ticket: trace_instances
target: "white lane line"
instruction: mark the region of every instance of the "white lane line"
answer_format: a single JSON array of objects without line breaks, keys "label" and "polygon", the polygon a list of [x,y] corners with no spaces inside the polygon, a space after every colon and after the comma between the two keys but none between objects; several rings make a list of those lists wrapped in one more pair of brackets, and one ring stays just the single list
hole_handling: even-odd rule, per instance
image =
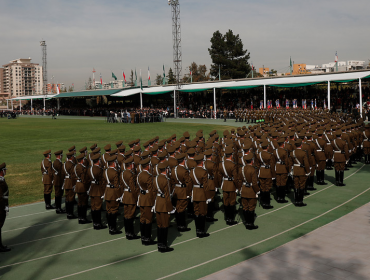
[{"label": "white lane line", "polygon": [[298,225],[284,231],[275,235],[255,243],[242,248],[226,254],[220,256],[207,261],[202,263],[188,268],[171,274],[157,279],[158,280],[165,279],[179,274],[190,270],[204,265],[223,258],[231,255],[249,248],[262,243],[266,241],[270,240],[283,234],[293,230],[301,226],[319,218],[346,204],[351,201],[368,191],[370,190],[370,188],[369,188],[354,197],[339,205],[323,213],[318,216],[308,220]]},{"label": "white lane line", "polygon": [[[62,279],[77,275],[84,273],[102,268],[129,260],[136,258],[140,256],[155,252],[158,250],[154,250],[149,252],[124,259],[103,265],[82,271],[67,275],[58,278],[54,278],[53,280]],[[253,244],[246,247],[225,255],[226,256],[231,254],[245,249],[271,239],[282,234],[311,221],[318,218],[323,215],[345,204],[364,193],[370,189],[370,188],[363,192],[358,195],[354,197],[350,200],[320,215],[292,228],[273,236],[266,239]],[[241,222],[235,225],[223,228],[210,233],[212,234],[231,228],[243,223]],[[270,214],[276,211],[284,208],[288,206],[293,205],[292,203],[289,204],[274,210],[266,213],[260,216],[260,217],[265,215]],[[172,245],[172,246],[176,246],[199,238],[195,237]],[[359,171],[364,165],[354,173],[345,178],[346,179],[350,177]],[[334,185],[333,184],[329,186],[315,193],[315,194],[320,192]],[[215,260],[224,256],[219,257],[214,259]],[[211,261],[210,261],[203,263],[205,264]],[[177,273],[184,272],[182,271]],[[165,276],[168,277],[170,276]]]},{"label": "white lane line", "polygon": [[89,230],[93,229],[90,227],[86,229],[83,229],[71,232],[61,234],[47,237],[42,238],[33,240],[20,243],[15,244],[11,244],[8,246],[17,246],[21,245],[35,242],[39,241],[53,238],[67,235],[88,230]]},{"label": "white lane line", "polygon": [[26,263],[30,262],[47,258],[60,255],[67,253],[78,251],[84,249],[89,248],[100,245],[123,239],[127,238],[125,237],[126,236],[122,237],[106,241],[99,243],[86,246],[79,248],[73,249],[66,251],[49,255],[29,260],[11,264],[3,266],[0,267],[0,269],[12,266]]},{"label": "white lane line", "polygon": [[[4,266],[0,266],[0,269],[12,266],[30,262],[55,256],[80,250],[87,248],[104,244],[110,242],[119,240],[124,238],[126,237],[122,237],[120,238],[115,239],[108,241],[106,241],[99,243],[75,249],[70,250],[41,257],[20,262],[7,265]],[[73,274],[74,275],[80,274],[89,271],[97,269],[101,267],[105,267],[116,263],[122,262],[129,259],[127,259],[122,259],[124,260],[121,260],[98,267],[93,268],[85,271],[83,271]],[[213,234],[233,227],[242,224],[242,222],[239,223],[233,226],[229,226],[215,231],[209,234]],[[291,203],[276,209],[272,211],[266,213],[262,215],[260,215],[260,217],[274,212],[281,209],[294,204]],[[184,243],[198,239],[199,238],[195,237],[172,245],[173,246],[179,245]],[[350,177],[356,173],[363,167],[366,165],[364,165],[356,171],[356,172],[345,178],[346,179]],[[139,255],[130,257],[129,260],[130,259],[136,258],[144,254]],[[67,275],[56,279],[60,279],[65,278],[70,276],[68,275]],[[154,252],[158,250],[154,250],[149,252],[143,253],[148,254]],[[326,189],[332,186],[331,184],[331,186],[324,188]],[[315,194],[310,195],[311,196]]]}]

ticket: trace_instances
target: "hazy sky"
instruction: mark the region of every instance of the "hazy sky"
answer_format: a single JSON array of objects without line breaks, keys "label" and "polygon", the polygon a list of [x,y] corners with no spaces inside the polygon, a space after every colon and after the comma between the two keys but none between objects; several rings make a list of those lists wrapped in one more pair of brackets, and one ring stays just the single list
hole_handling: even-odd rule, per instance
[{"label": "hazy sky", "polygon": [[[103,81],[111,81],[111,71],[120,79],[124,69],[127,80],[131,69],[142,70],[143,80],[146,84],[148,65],[154,81],[156,74],[162,74],[163,63],[168,73],[169,66],[173,68],[172,45],[172,26],[171,9],[166,0],[119,1],[89,0],[0,0],[0,66],[14,59],[31,57],[33,62],[42,64],[42,52],[38,41],[45,40],[47,44],[47,58],[48,82],[55,75],[55,81],[63,82],[68,86],[75,83],[75,90],[82,89],[85,83],[92,74],[92,67],[96,69],[96,80],[102,73]],[[261,0],[257,1],[239,0],[222,1],[218,0],[180,0],[183,62],[183,72],[188,73],[187,66],[194,61],[198,64],[205,64],[209,70],[211,62],[208,50],[213,32],[219,30],[223,34],[229,29],[240,36],[246,49],[250,52],[251,60],[255,67],[267,67],[287,72],[290,55],[295,63],[319,64],[333,62],[336,50],[340,61],[370,59],[370,38],[369,34],[370,22],[370,0],[312,0],[308,1],[296,0]]]}]

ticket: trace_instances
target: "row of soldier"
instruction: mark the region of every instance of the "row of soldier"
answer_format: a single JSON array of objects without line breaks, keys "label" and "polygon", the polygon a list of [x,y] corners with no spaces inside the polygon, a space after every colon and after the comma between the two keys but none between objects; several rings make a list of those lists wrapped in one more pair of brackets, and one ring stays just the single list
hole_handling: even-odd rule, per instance
[{"label": "row of soldier", "polygon": [[297,207],[306,206],[302,199],[309,189],[316,190],[313,186],[315,171],[318,185],[324,185],[324,167],[331,169],[334,162],[337,186],[343,186],[344,170],[349,167],[365,153],[365,161],[369,164],[369,126],[363,126],[363,123],[348,123],[340,119],[326,118],[314,114],[308,115],[299,115],[290,120],[269,125],[244,127],[236,130],[224,131],[221,140],[215,130],[211,132],[208,141],[204,140],[202,131],[198,131],[195,139],[191,140],[187,132],[176,142],[176,134],[165,140],[159,141],[159,136],[143,144],[144,151],[141,151],[140,140],[130,141],[128,150],[120,141],[116,143],[117,149],[112,150],[110,144],[104,147],[105,153],[100,156],[100,150],[95,143],[88,155],[86,147],[79,150],[80,154],[76,156],[75,146],[69,149],[66,162],[62,164],[62,151],[55,152],[56,159],[52,164],[50,160],[51,151],[45,151],[41,168],[43,175],[46,208],[51,210],[51,190],[53,184],[55,189],[57,213],[63,213],[61,206],[61,198],[65,189],[67,218],[74,219],[74,195],[78,195],[78,223],[88,223],[87,216],[88,196],[91,201],[91,214],[95,230],[105,228],[101,221],[101,211],[104,198],[106,204],[107,218],[110,234],[122,233],[115,227],[120,201],[124,204],[124,222],[127,240],[140,238],[134,233],[134,220],[136,208],[140,208],[140,222],[141,240],[144,245],[156,244],[151,238],[153,213],[156,213],[158,232],[158,250],[164,253],[173,249],[167,246],[167,238],[170,213],[175,213],[178,231],[190,231],[186,223],[186,212],[194,217],[197,237],[209,236],[205,231],[205,221],[214,222],[215,199],[218,189],[222,189],[225,218],[228,225],[235,225],[237,195],[241,195],[241,202],[246,229],[255,229],[255,210],[258,197],[263,208],[271,210],[270,193],[273,185],[276,185],[277,203],[287,203],[285,196],[291,185],[294,185],[294,203]]}]

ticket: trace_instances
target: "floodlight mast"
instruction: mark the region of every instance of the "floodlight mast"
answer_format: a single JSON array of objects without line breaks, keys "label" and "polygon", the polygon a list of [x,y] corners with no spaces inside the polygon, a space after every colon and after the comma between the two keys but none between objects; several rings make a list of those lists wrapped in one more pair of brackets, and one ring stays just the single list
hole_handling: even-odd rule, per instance
[{"label": "floodlight mast", "polygon": [[[177,90],[181,88],[180,79],[182,68],[182,62],[181,41],[181,37],[180,14],[180,5],[179,0],[168,0],[168,4],[171,6],[172,14],[172,26],[173,48],[173,57],[174,69],[174,73],[176,80],[176,88]],[[176,92],[176,97],[178,106],[178,108],[181,102],[180,98],[179,91]]]}]

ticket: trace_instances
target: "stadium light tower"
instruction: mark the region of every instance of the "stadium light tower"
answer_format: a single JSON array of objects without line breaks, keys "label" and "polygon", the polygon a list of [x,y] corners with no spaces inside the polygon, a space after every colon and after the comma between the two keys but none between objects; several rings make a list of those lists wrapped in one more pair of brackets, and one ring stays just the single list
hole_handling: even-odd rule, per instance
[{"label": "stadium light tower", "polygon": [[43,65],[42,63],[43,70],[42,68],[43,80],[43,94],[46,95],[47,93],[47,57],[46,46],[47,46],[45,41],[40,41],[40,45],[42,48],[42,59]]}]

